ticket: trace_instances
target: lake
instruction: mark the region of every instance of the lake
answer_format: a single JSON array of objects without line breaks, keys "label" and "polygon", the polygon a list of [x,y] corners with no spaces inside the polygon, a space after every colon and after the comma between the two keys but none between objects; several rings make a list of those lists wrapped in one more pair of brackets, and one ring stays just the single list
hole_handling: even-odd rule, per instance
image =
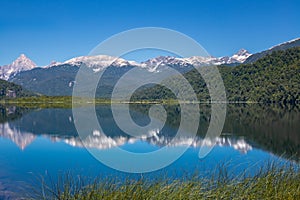
[{"label": "lake", "polygon": [[[191,176],[196,173],[208,176],[221,165],[226,166],[233,176],[238,176],[245,172],[249,175],[253,174],[269,162],[288,163],[298,163],[300,156],[300,108],[292,105],[286,106],[276,105],[242,104],[229,104],[227,108],[227,114],[224,127],[221,135],[212,139],[216,145],[206,157],[200,159],[198,155],[210,121],[210,105],[200,105],[200,115],[198,132],[195,137],[187,132],[178,138],[175,137],[180,121],[180,108],[176,105],[164,105],[167,115],[166,121],[161,131],[152,126],[151,134],[145,133],[143,137],[136,138],[127,134],[119,128],[114,119],[109,105],[97,105],[95,110],[103,132],[95,131],[81,138],[77,135],[71,108],[28,108],[12,106],[0,106],[0,198],[17,197],[33,185],[39,185],[41,178],[54,181],[61,175],[69,173],[86,177],[98,177],[103,178],[110,177],[122,180],[129,178],[137,179],[142,176],[151,179],[163,177],[172,179]],[[179,149],[186,148],[189,143],[190,145],[179,159],[162,169],[145,174],[121,172],[111,168],[100,162],[87,150],[85,146],[102,156],[120,156],[114,153],[116,148],[133,153],[145,153],[154,152],[164,147],[166,148],[165,156],[173,156]],[[146,126],[150,121],[148,114],[150,105],[131,104],[130,109],[130,114],[134,122],[141,126]],[[124,166],[130,167],[135,164],[123,162]],[[148,160],[144,165],[150,165],[152,160]],[[207,140],[205,145],[211,145]],[[168,143],[173,139],[172,145]]]}]

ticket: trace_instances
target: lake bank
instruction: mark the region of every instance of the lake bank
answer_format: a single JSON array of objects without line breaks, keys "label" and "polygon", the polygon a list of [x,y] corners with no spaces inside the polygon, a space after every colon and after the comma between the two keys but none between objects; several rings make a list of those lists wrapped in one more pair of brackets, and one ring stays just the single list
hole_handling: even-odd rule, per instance
[{"label": "lake bank", "polygon": [[73,106],[77,107],[81,106],[105,104],[158,104],[169,105],[188,104],[246,104],[275,105],[279,105],[290,106],[299,105],[300,102],[296,102],[295,104],[287,104],[283,102],[277,102],[269,103],[249,101],[231,101],[221,102],[199,101],[179,101],[175,99],[150,100],[133,100],[129,102],[120,100],[112,100],[105,98],[81,98],[83,97],[74,98],[71,96],[35,96],[31,97],[13,98],[1,99],[0,104],[9,106],[11,105],[20,107],[35,108],[72,108]]}]

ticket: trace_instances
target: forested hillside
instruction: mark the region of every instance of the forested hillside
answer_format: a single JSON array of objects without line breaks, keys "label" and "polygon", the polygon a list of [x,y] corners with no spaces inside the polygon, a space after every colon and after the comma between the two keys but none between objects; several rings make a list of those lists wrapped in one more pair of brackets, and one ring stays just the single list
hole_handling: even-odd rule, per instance
[{"label": "forested hillside", "polygon": [[24,89],[20,86],[16,84],[0,79],[0,99],[7,98],[15,98],[19,97],[32,96],[37,95]]},{"label": "forested hillside", "polygon": [[[271,54],[266,56],[251,64],[242,64],[236,67],[220,66],[219,70],[223,79],[226,90],[227,100],[232,101],[259,102],[269,103],[270,102],[295,103],[300,101],[300,48],[296,47],[283,51],[276,51]],[[160,99],[172,99],[176,97],[169,90],[158,85],[150,88],[143,88],[135,92],[131,99],[155,100]],[[196,69],[184,74],[185,78],[190,82],[200,101],[205,101],[210,100],[208,90],[204,81]],[[173,77],[165,81],[171,81],[177,85],[178,91],[182,84],[181,84],[177,77]]]}]

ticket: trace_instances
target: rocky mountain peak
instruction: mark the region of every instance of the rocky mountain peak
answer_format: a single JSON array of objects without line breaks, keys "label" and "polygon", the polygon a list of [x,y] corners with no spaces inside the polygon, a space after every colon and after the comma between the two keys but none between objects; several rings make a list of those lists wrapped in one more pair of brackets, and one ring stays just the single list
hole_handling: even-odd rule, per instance
[{"label": "rocky mountain peak", "polygon": [[14,61],[13,62],[10,66],[18,68],[28,69],[28,70],[32,69],[36,67],[36,64],[31,60],[24,54],[20,54],[20,56]]},{"label": "rocky mountain peak", "polygon": [[240,63],[243,63],[246,59],[252,55],[250,52],[244,49],[241,49],[231,57],[233,59]]},{"label": "rocky mountain peak", "polygon": [[14,76],[18,73],[22,71],[25,71],[30,70],[38,66],[24,54],[21,54],[17,59],[10,64],[9,65],[5,65],[0,67],[0,79],[8,80],[10,78]]}]

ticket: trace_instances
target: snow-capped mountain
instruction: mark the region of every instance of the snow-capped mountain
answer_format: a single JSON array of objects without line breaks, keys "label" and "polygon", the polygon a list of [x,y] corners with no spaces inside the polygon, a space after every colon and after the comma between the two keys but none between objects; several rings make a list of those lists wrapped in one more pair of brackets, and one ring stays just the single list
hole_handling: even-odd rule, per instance
[{"label": "snow-capped mountain", "polygon": [[[122,58],[119,58],[107,55],[85,56],[76,57],[68,60],[64,62],[52,62],[47,66],[42,68],[47,68],[56,67],[64,65],[76,66],[78,67],[84,65],[92,68],[94,72],[98,72],[104,69],[109,66],[120,67],[128,66],[135,67],[139,67],[144,68],[151,72],[158,72],[163,69],[164,66],[170,66],[182,72],[186,72],[193,66],[200,66],[217,65],[224,64],[241,63],[251,55],[248,51],[243,49],[230,57],[221,57],[219,58],[210,56],[208,57],[195,56],[187,58],[182,58],[167,56],[161,56],[154,58],[148,60],[144,62],[138,63],[134,61],[129,61]],[[11,64],[0,67],[0,79],[8,80],[13,78],[17,74],[21,72],[26,71],[33,69],[37,67],[37,65],[23,54],[22,54]]]},{"label": "snow-capped mountain", "polygon": [[18,73],[24,71],[30,70],[38,66],[32,61],[23,54],[21,54],[15,61],[8,65],[0,66],[0,79],[8,80],[10,78],[14,76]]},{"label": "snow-capped mountain", "polygon": [[243,63],[248,57],[252,55],[247,50],[243,49],[242,49],[237,52],[237,53],[230,57],[229,56],[219,57],[219,58],[211,56],[206,57],[198,56],[194,56],[186,58],[182,58],[167,56],[161,56],[147,60],[147,61],[141,63],[140,66],[144,67],[149,69],[149,71],[157,71],[159,67],[166,66],[181,66],[179,67],[202,66],[217,65],[226,64]]},{"label": "snow-capped mountain", "polygon": [[139,66],[139,64],[133,61],[128,61],[124,59],[106,55],[98,55],[94,56],[82,56],[73,58],[61,64],[67,64],[75,66],[81,66],[83,63],[85,66],[92,67],[95,72],[100,71],[109,66],[123,67],[124,66]]},{"label": "snow-capped mountain", "polygon": [[153,69],[157,68],[158,66],[171,65],[176,65],[187,66],[189,63],[184,60],[186,59],[180,58],[179,58],[171,56],[158,56],[160,57],[153,58],[139,64],[141,65],[141,66],[146,68]]},{"label": "snow-capped mountain", "polygon": [[111,66],[119,67],[128,66],[133,66],[145,68],[149,69],[149,71],[154,71],[157,67],[162,66],[177,66],[186,67],[194,65],[204,66],[211,65],[229,64],[236,63],[241,63],[251,55],[247,50],[241,48],[237,53],[230,57],[219,57],[219,58],[211,56],[206,57],[198,56],[194,56],[186,58],[182,58],[169,56],[161,56],[154,58],[148,60],[140,63],[133,61],[129,61],[124,59],[106,55],[86,56],[82,56],[73,58],[62,63],[56,63],[50,66],[55,66],[63,64],[67,64],[77,66],[79,66],[83,64],[89,67],[95,68],[100,70],[106,67]]},{"label": "snow-capped mountain", "polygon": [[247,50],[243,49],[240,50],[232,56],[231,57],[227,56],[221,57],[216,60],[218,60],[220,64],[236,64],[243,63],[246,59],[252,55],[253,54],[250,54]]},{"label": "snow-capped mountain", "polygon": [[211,56],[207,57],[195,56],[187,58],[183,58],[167,56],[158,56],[160,57],[153,58],[141,63],[140,66],[148,69],[150,72],[159,71],[159,67],[160,68],[164,66],[176,66],[180,68],[182,68],[194,66],[199,66],[216,65],[220,64],[218,58],[212,57]]},{"label": "snow-capped mountain", "polygon": [[240,49],[237,53],[230,57],[233,60],[228,61],[231,62],[228,64],[235,63],[243,63],[248,57],[252,55],[253,54],[250,54],[247,50],[243,49]]},{"label": "snow-capped mountain", "polygon": [[[54,67],[58,67],[62,66],[67,65],[74,67],[78,67],[84,65],[92,68],[94,72],[98,72],[104,69],[110,65],[116,67],[124,67],[128,66],[135,67],[140,67],[146,69],[151,72],[159,72],[167,67],[172,67],[181,72],[185,72],[190,70],[194,66],[199,67],[203,66],[216,65],[231,65],[243,63],[250,63],[254,62],[260,58],[274,51],[281,50],[285,50],[293,47],[300,46],[300,38],[297,38],[274,46],[267,50],[258,53],[252,54],[244,49],[239,50],[239,51],[231,56],[216,57],[210,56],[206,57],[198,56],[194,56],[186,58],[173,57],[169,56],[161,56],[154,58],[148,60],[144,62],[138,63],[134,61],[129,61],[122,58],[118,58],[111,56],[107,55],[87,56],[82,56],[73,58],[64,62],[51,62],[48,66],[42,67],[41,71]],[[22,77],[13,80],[14,77],[21,72],[30,70],[37,67],[35,63],[33,62],[23,54],[11,64],[0,67],[0,79],[8,80],[23,85]],[[27,74],[26,80],[27,82],[29,78]]]},{"label": "snow-capped mountain", "polygon": [[[110,95],[109,92],[120,77],[129,70],[136,67],[153,73],[166,72],[161,75],[172,75],[170,68],[174,69],[180,73],[185,73],[196,67],[215,65],[237,63],[242,62],[238,58],[245,55],[243,50],[237,53],[238,54],[233,55],[236,59],[229,57],[228,59],[223,57],[219,58],[211,56],[206,57],[194,56],[186,58],[182,58],[166,56],[162,56],[139,63],[133,61],[129,61],[124,59],[106,55],[86,56],[75,57],[64,62],[51,62],[48,66],[38,67],[31,61],[23,55],[10,65],[4,66],[0,68],[0,78],[10,81],[19,85],[30,91],[51,96],[58,96],[56,95],[67,96],[72,95],[75,78],[80,66],[84,66],[90,68],[92,73],[96,73],[103,72],[105,68],[108,72],[101,82],[106,88],[99,88],[98,96],[106,98]],[[144,77],[140,76],[138,77],[134,77],[134,80],[142,82]]]},{"label": "snow-capped mountain", "polygon": [[225,62],[222,62],[220,59],[220,58],[215,57],[211,56],[207,57],[195,56],[191,56],[193,57],[185,58],[185,61],[189,63],[194,66],[201,66],[216,65],[225,64]]},{"label": "snow-capped mountain", "polygon": [[161,56],[154,58],[148,60],[140,63],[133,61],[129,61],[122,58],[119,58],[107,55],[85,56],[76,57],[68,60],[62,63],[56,62],[51,63],[48,67],[63,65],[68,64],[68,65],[77,66],[86,65],[84,66],[91,67],[96,72],[100,71],[109,66],[120,67],[127,66],[140,67],[148,69],[151,72],[157,71],[159,67],[167,66],[188,67],[195,66],[200,66],[217,65],[224,64],[241,63],[251,55],[247,50],[241,48],[237,53],[230,57],[226,56],[227,57],[219,57],[219,58],[211,56],[206,57],[198,56],[194,56],[186,58],[182,58],[169,56]]}]

